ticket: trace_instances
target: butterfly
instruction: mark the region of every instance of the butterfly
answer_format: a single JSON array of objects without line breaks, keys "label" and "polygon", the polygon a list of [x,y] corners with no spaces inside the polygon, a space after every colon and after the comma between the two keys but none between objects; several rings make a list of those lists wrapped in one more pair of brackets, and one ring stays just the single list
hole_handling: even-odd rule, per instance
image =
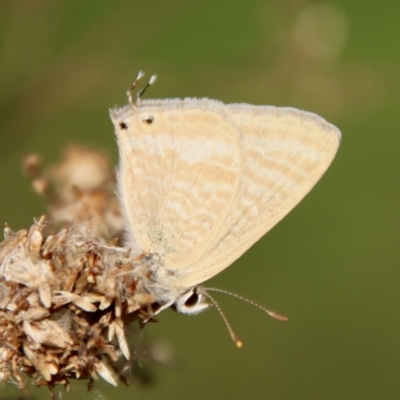
[{"label": "butterfly", "polygon": [[199,285],[228,267],[277,223],[308,193],[329,167],[337,151],[341,137],[340,131],[318,115],[292,108],[243,104],[225,104],[220,101],[200,98],[141,100],[142,89],[136,102],[130,100],[127,106],[110,110],[110,115],[115,127],[119,150],[118,195],[127,225],[127,246],[138,254],[146,254],[146,266],[141,275],[145,291],[151,294],[160,306],[156,313],[172,305],[181,313],[194,314],[209,306]]}]

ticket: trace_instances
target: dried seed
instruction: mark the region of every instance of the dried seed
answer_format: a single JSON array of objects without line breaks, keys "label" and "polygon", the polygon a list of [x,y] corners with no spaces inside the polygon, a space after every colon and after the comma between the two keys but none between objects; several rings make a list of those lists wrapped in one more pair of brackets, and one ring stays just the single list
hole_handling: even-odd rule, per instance
[{"label": "dried seed", "polygon": [[25,244],[28,233],[26,230],[22,230],[16,233],[11,232],[6,224],[4,231],[5,240],[0,244],[0,265],[3,261],[4,257],[8,255],[13,251],[19,247],[23,246]]},{"label": "dried seed", "polygon": [[23,331],[35,342],[40,344],[52,346],[60,348],[65,348],[69,344],[73,344],[74,342],[71,336],[55,321],[46,319],[38,322],[32,322],[24,321],[23,326]]},{"label": "dried seed", "polygon": [[42,282],[39,286],[38,291],[39,289],[39,295],[41,302],[46,308],[50,308],[52,302],[50,285],[46,282]]},{"label": "dried seed", "polygon": [[50,311],[48,309],[41,307],[30,307],[27,311],[23,311],[19,313],[16,319],[16,323],[23,321],[33,321],[42,319],[47,317],[50,315]]},{"label": "dried seed", "polygon": [[114,320],[109,326],[108,329],[108,339],[110,343],[113,339],[115,335],[115,326],[116,324]]},{"label": "dried seed", "polygon": [[54,362],[50,361],[50,362],[36,352],[31,350],[27,345],[23,346],[23,350],[25,354],[28,359],[37,369],[41,374],[46,381],[51,381],[52,378],[51,375],[55,375],[58,371],[58,366]]},{"label": "dried seed", "polygon": [[70,292],[64,291],[58,291],[53,294],[52,302],[58,306],[63,305],[70,303],[74,304],[78,307],[86,311],[91,312],[95,312],[98,308],[92,303],[97,302],[97,299],[89,296],[85,297],[82,297],[76,294]]},{"label": "dried seed", "polygon": [[121,319],[117,319],[115,322],[115,331],[119,344],[122,353],[127,360],[130,360],[130,352],[128,344],[126,340],[126,338],[124,330],[124,325]]},{"label": "dried seed", "polygon": [[114,386],[118,386],[117,378],[113,372],[101,361],[97,359],[94,362],[94,366],[99,375],[106,381],[109,383]]}]

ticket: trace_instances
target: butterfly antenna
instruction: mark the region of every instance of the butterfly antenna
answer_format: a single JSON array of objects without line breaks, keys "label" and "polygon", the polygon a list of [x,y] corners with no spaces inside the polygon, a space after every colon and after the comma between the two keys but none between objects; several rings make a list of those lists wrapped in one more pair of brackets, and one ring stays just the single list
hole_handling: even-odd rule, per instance
[{"label": "butterfly antenna", "polygon": [[154,83],[156,79],[156,75],[152,75],[150,79],[144,88],[139,91],[137,95],[137,101],[141,101],[140,100],[142,96],[149,87]]},{"label": "butterfly antenna", "polygon": [[207,297],[212,303],[215,306],[223,320],[227,328],[231,338],[238,348],[241,348],[243,345],[243,343],[236,334],[233,330],[228,320],[219,305],[216,301],[210,294],[203,290],[199,291],[201,293]]},{"label": "butterfly antenna", "polygon": [[130,89],[127,90],[127,95],[129,103],[133,108],[132,91],[133,93],[133,91],[137,85],[139,80],[145,75],[144,72],[140,71],[139,72],[135,80],[132,84],[130,88]]},{"label": "butterfly antenna", "polygon": [[280,315],[272,311],[267,309],[259,304],[253,301],[241,296],[231,292],[224,290],[216,288],[204,288],[204,291],[214,291],[226,294],[244,301],[260,309],[266,313],[273,318],[280,321],[285,322],[289,319],[285,316]]}]

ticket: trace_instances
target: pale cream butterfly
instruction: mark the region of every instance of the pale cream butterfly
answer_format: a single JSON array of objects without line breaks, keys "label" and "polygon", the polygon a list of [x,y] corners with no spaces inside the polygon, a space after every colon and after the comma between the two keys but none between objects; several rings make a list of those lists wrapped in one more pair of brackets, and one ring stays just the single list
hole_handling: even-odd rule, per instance
[{"label": "pale cream butterfly", "polygon": [[[188,98],[183,99],[141,100],[142,89],[135,104],[128,93],[129,105],[111,111],[111,117],[115,127],[120,157],[118,173],[119,198],[127,224],[127,245],[138,253],[146,254],[148,262],[143,275],[144,289],[152,295],[160,307],[155,313],[172,305],[180,312],[194,314],[206,308],[208,304],[199,285],[228,267],[288,213],[312,188],[331,164],[339,146],[341,135],[338,129],[315,114],[291,108],[242,104],[225,104],[217,100]],[[145,89],[155,80],[153,76]]]}]

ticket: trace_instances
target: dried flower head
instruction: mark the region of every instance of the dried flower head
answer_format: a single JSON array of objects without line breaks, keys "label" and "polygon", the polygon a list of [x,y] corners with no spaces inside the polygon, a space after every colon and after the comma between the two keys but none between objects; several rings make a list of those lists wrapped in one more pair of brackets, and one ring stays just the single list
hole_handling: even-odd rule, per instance
[{"label": "dried flower head", "polygon": [[129,249],[107,244],[98,238],[121,234],[122,221],[117,200],[114,194],[115,179],[108,167],[106,158],[99,152],[70,146],[59,164],[42,172],[39,158],[33,154],[24,159],[24,171],[33,178],[33,187],[49,201],[51,221],[64,224],[65,228],[54,234],[48,234],[44,216],[35,222],[30,229],[13,233],[6,224],[5,239],[0,245],[0,381],[11,381],[24,390],[26,376],[35,378],[33,383],[38,386],[47,386],[53,395],[53,388],[57,385],[64,385],[68,390],[71,379],[87,379],[90,387],[99,376],[115,387],[119,381],[127,383],[124,374],[131,358],[131,350],[126,337],[126,324],[135,320],[141,323],[151,317],[151,304],[155,300],[143,288],[141,279],[148,260],[144,256],[133,258]]},{"label": "dried flower head", "polygon": [[0,380],[13,380],[21,388],[25,387],[22,373],[37,377],[35,384],[53,387],[59,383],[68,387],[70,378],[94,380],[101,377],[112,385],[117,385],[123,365],[120,361],[130,359],[131,355],[124,328],[127,322],[149,318],[147,310],[153,299],[141,288],[140,271],[146,263],[145,258],[131,259],[130,250],[107,245],[71,228],[47,237],[41,236],[45,218],[41,218],[29,230],[13,233],[6,229],[6,238],[0,247]]}]

